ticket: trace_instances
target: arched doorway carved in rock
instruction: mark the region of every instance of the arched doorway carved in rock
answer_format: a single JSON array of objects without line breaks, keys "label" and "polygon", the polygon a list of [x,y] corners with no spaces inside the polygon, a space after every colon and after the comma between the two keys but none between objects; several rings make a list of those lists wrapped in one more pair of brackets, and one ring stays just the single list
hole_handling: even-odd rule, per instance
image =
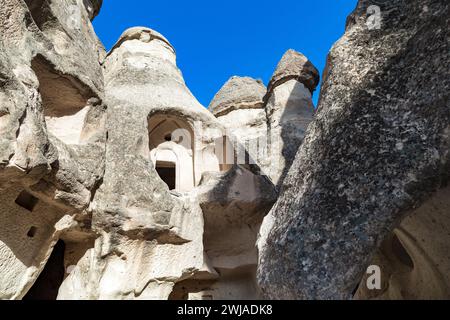
[{"label": "arched doorway carved in rock", "polygon": [[181,192],[187,192],[193,189],[196,185],[195,174],[194,132],[188,122],[176,116],[164,114],[157,114],[150,117],[148,122],[149,132],[149,137],[150,157],[155,168],[162,180],[168,185],[169,189]]}]

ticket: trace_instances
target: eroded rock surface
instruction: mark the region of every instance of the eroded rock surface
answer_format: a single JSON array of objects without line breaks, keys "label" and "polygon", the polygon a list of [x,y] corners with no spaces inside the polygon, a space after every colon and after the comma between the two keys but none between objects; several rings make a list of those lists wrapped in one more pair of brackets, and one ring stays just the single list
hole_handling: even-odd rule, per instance
[{"label": "eroded rock surface", "polygon": [[[91,236],[91,231],[83,225],[88,216],[91,198],[103,174],[106,133],[105,128],[105,107],[103,103],[103,76],[100,64],[101,48],[92,28],[86,8],[80,1],[32,1],[4,0],[0,9],[0,68],[1,72],[0,107],[0,166],[1,214],[0,249],[2,262],[0,266],[0,297],[4,299],[23,298],[43,269],[57,240],[64,237],[66,229],[73,228],[86,239]],[[71,126],[70,130],[61,135],[61,128]],[[83,51],[83,59],[78,58]]]},{"label": "eroded rock surface", "polygon": [[[175,49],[163,35],[146,27],[130,28],[124,32],[110,52],[106,53],[90,24],[101,9],[102,0],[2,0],[0,16],[0,299],[256,299],[264,297],[278,299],[339,299],[346,298],[371,299],[449,298],[450,289],[448,190],[450,130],[449,85],[448,2],[435,0],[377,2],[381,7],[381,25],[377,30],[370,1],[362,0],[348,20],[347,32],[330,53],[317,114],[313,112],[312,95],[318,83],[318,71],[305,56],[291,49],[282,57],[267,88],[260,81],[245,77],[232,77],[217,94],[207,111],[187,88],[176,62]],[[368,263],[382,267],[382,288],[368,291],[364,273]]]},{"label": "eroded rock surface", "polygon": [[[448,76],[449,48],[448,36],[449,6],[447,1],[426,0],[409,2],[401,1],[384,1],[380,4],[382,21],[379,29],[368,27],[370,1],[361,0],[349,19],[345,34],[335,45],[329,55],[318,111],[309,127],[304,141],[284,182],[282,193],[271,213],[273,219],[264,227],[267,231],[260,241],[260,262],[258,270],[258,280],[266,297],[280,299],[349,299],[358,284],[378,247],[387,236],[405,217],[448,182],[449,166],[450,109],[448,96],[450,81]],[[448,297],[446,288],[441,297]],[[444,267],[436,273],[446,272]]]},{"label": "eroded rock surface", "polygon": [[267,118],[263,100],[267,91],[265,86],[260,80],[256,80],[249,77],[238,77],[236,76],[229,79],[210,103],[209,110],[217,117],[219,122],[227,129],[227,134],[234,137],[234,140],[238,141],[242,147],[248,151],[249,157],[241,157],[240,163],[250,163],[254,164],[263,162],[259,160],[265,159],[267,146]]},{"label": "eroded rock surface", "polygon": [[[107,57],[104,67],[108,113],[105,175],[92,203],[92,227],[100,236],[61,287],[60,299],[195,299],[208,296],[218,299],[233,297],[257,298],[259,293],[256,288],[256,265],[257,261],[255,245],[258,226],[275,200],[275,190],[272,183],[243,167],[237,169],[247,174],[230,180],[229,175],[233,170],[223,157],[227,154],[219,148],[226,132],[216,118],[201,105],[189,91],[176,64],[176,53],[169,41],[156,31],[141,26],[125,31]],[[234,234],[234,243],[224,247],[219,234]],[[242,187],[254,185],[253,198],[238,192]],[[223,215],[222,223],[211,223],[211,214]],[[211,212],[212,205],[218,201],[222,204]],[[204,175],[214,175],[215,179],[207,179]],[[235,220],[228,226],[226,218]],[[263,187],[266,197],[260,197]]]}]

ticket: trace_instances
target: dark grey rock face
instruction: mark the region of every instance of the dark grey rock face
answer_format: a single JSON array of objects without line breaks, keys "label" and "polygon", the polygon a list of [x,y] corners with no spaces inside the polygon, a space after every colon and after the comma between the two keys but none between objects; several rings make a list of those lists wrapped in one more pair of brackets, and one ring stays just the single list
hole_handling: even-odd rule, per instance
[{"label": "dark grey rock face", "polygon": [[345,35],[336,44],[329,55],[317,113],[284,183],[282,194],[271,213],[274,217],[269,234],[260,247],[259,283],[267,297],[279,299],[347,299],[360,281],[375,251],[385,237],[409,213],[447,183],[449,175],[450,109],[448,97],[450,87],[449,66],[449,2],[441,0],[401,1],[397,0],[380,2],[380,28],[373,28],[374,17],[367,9],[374,3],[362,0],[349,18]]}]

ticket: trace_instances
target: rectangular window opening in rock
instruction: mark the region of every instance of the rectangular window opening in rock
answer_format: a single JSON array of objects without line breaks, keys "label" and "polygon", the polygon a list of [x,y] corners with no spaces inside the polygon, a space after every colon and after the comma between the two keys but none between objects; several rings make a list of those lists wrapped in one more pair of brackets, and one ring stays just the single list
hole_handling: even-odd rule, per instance
[{"label": "rectangular window opening in rock", "polygon": [[32,212],[39,201],[39,199],[35,197],[26,191],[24,189],[19,195],[16,199],[15,202],[16,204],[29,211]]},{"label": "rectangular window opening in rock", "polygon": [[158,161],[156,164],[156,170],[161,179],[166,183],[169,188],[169,190],[175,190],[176,188],[176,167],[175,163],[171,162]]}]

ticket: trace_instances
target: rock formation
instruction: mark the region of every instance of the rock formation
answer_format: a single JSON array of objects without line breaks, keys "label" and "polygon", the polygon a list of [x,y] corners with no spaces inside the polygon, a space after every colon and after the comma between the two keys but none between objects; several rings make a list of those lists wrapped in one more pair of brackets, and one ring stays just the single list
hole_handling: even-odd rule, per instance
[{"label": "rock formation", "polygon": [[[357,7],[348,20],[345,34],[335,45],[329,55],[317,112],[283,185],[280,197],[271,212],[272,218],[262,227],[266,232],[260,240],[260,262],[258,268],[258,279],[265,297],[279,299],[350,299],[370,263],[381,263],[384,287],[369,293],[363,282],[355,297],[362,298],[449,298],[449,261],[448,187],[449,167],[450,119],[448,63],[450,50],[448,41],[449,1],[432,0],[410,1],[378,1],[381,11],[380,17],[372,17],[369,8],[373,2],[366,0],[360,0]],[[380,28],[373,28],[373,18],[381,19]]]},{"label": "rock formation", "polygon": [[312,95],[319,81],[319,74],[317,70],[305,56],[290,49],[283,57],[280,62],[270,81],[266,98],[266,111],[268,128],[269,146],[269,156],[263,166],[267,171],[273,182],[278,186],[282,183],[295,157],[297,151],[303,141],[306,129],[313,118],[314,108],[312,101]]},{"label": "rock formation", "polygon": [[[218,299],[232,298],[253,299],[260,297],[256,282],[257,253],[255,244],[260,224],[276,199],[275,186],[254,164],[236,163],[235,159],[244,148],[232,137],[227,137],[225,128],[189,91],[176,64],[175,50],[164,36],[148,28],[138,27],[126,30],[107,55],[94,33],[90,21],[98,12],[101,2],[90,1],[62,3],[58,1],[29,2],[8,0],[1,10],[2,31],[1,46],[1,158],[0,175],[2,228],[0,232],[0,298],[5,299]],[[85,59],[78,59],[82,51]]]},{"label": "rock formation", "polygon": [[[102,183],[93,200],[93,227],[100,235],[95,244],[62,285],[60,299],[173,299],[210,297],[216,299],[231,297],[246,298],[258,298],[255,282],[256,256],[255,243],[259,224],[275,200],[272,184],[261,176],[257,176],[244,167],[235,167],[226,172],[215,151],[215,143],[224,131],[219,123],[190,93],[177,67],[174,49],[162,35],[148,28],[139,27],[126,30],[105,60],[105,100],[108,106],[108,140],[106,146],[106,167]],[[245,185],[249,193],[238,194]]]},{"label": "rock formation", "polygon": [[313,118],[314,110],[312,95],[319,81],[319,75],[317,70],[305,56],[293,50],[288,50],[281,60],[274,73],[267,89],[260,81],[245,77],[232,77],[216,95],[208,108],[228,130],[230,135],[235,136],[248,151],[251,163],[257,163],[276,186],[280,185],[292,163],[299,147],[303,140],[306,129]]},{"label": "rock formation", "polygon": [[208,109],[217,117],[219,122],[228,130],[228,135],[233,136],[248,151],[249,155],[248,159],[239,159],[245,163],[246,160],[253,164],[260,163],[266,159],[266,152],[268,143],[267,138],[267,118],[263,99],[267,91],[265,86],[260,80],[256,80],[248,77],[239,77],[235,76],[228,80],[227,82],[215,96]]},{"label": "rock formation", "polygon": [[[103,174],[106,131],[105,126],[105,108],[103,102],[103,75],[99,61],[104,51],[92,29],[86,9],[76,1],[33,1],[3,0],[0,9],[0,80],[1,84],[0,99],[0,217],[2,224],[0,231],[0,297],[4,299],[20,299],[26,294],[42,270],[58,238],[64,238],[69,248],[74,240],[73,251],[81,250],[93,237],[89,227],[89,205]],[[72,8],[77,19],[72,20],[68,8]],[[79,59],[81,52],[85,58]]]},{"label": "rock formation", "polygon": [[[408,5],[399,0],[382,3],[382,28],[373,30],[367,26],[368,0],[361,0],[348,22],[345,36],[331,49],[317,113],[313,110],[312,95],[319,81],[319,72],[305,56],[290,49],[281,59],[266,89],[261,81],[246,77],[232,77],[217,94],[206,110],[188,89],[176,62],[175,49],[163,35],[144,26],[126,30],[107,54],[90,24],[101,9],[102,0],[3,0],[0,9],[0,258],[0,299],[239,299],[446,298],[450,297],[449,220],[448,188],[450,128],[448,61],[448,3],[436,0],[420,0]],[[369,290],[365,270],[370,263],[383,268],[382,288]]]}]

